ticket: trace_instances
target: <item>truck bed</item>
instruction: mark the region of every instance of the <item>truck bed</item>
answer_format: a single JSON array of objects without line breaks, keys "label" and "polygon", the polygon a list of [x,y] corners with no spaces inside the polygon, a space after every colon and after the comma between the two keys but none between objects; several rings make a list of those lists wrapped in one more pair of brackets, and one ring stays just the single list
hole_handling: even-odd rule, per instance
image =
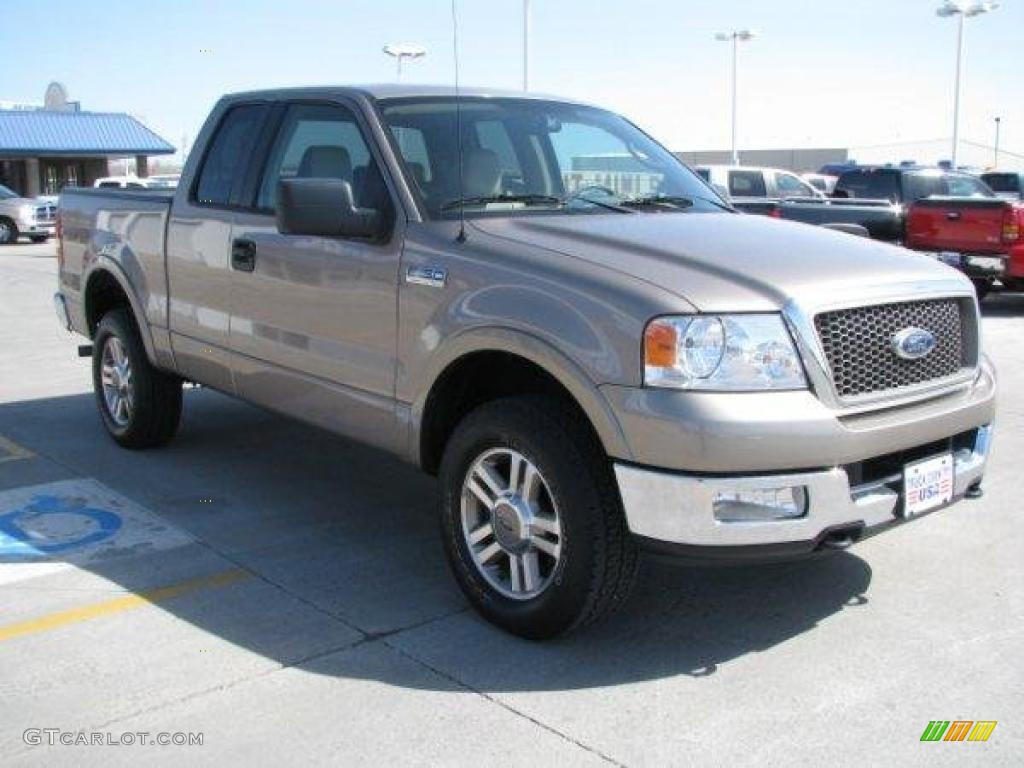
[{"label": "truck bed", "polygon": [[79,332],[87,332],[88,321],[82,299],[86,272],[96,261],[109,260],[133,285],[145,287],[145,312],[147,320],[155,326],[166,327],[166,287],[164,263],[164,239],[174,190],[125,190],[105,188],[67,188],[61,193],[58,205],[58,215],[61,238],[59,285],[67,303],[72,326]]},{"label": "truck bed", "polygon": [[846,200],[811,198],[778,199],[770,198],[734,199],[732,205],[743,212],[764,215],[816,225],[853,224],[863,226],[872,238],[891,242],[900,239],[902,232],[902,213],[899,206],[885,200]]}]

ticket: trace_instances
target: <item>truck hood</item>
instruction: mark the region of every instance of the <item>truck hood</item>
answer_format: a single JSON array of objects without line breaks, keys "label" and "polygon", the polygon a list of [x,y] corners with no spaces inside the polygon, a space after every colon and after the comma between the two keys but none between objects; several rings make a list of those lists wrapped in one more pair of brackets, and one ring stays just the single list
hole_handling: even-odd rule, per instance
[{"label": "truck hood", "polygon": [[494,236],[558,252],[665,288],[703,312],[754,311],[778,311],[791,299],[804,303],[841,302],[916,293],[922,284],[949,280],[954,287],[970,290],[970,282],[953,269],[912,251],[829,229],[759,216],[724,213],[601,214],[478,219],[472,225]]}]

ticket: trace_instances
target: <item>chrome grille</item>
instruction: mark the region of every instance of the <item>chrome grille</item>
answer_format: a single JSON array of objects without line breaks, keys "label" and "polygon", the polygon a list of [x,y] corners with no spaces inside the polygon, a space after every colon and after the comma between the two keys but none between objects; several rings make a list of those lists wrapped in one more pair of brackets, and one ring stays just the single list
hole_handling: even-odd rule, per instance
[{"label": "chrome grille", "polygon": [[[836,393],[840,398],[893,390],[948,377],[958,373],[966,364],[963,308],[959,300],[951,298],[879,305],[826,312],[815,317],[815,325],[830,368]],[[898,357],[893,350],[892,335],[908,327],[922,328],[934,334],[937,343],[934,349],[922,359],[908,360]]]},{"label": "chrome grille", "polygon": [[56,210],[56,206],[52,205],[48,205],[44,206],[40,206],[35,209],[35,218],[38,223],[55,222]]}]

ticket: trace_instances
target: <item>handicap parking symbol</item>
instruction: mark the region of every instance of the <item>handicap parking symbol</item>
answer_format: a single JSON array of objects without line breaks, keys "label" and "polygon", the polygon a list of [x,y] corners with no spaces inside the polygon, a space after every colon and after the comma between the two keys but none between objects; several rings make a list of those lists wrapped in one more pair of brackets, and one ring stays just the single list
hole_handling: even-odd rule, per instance
[{"label": "handicap parking symbol", "polygon": [[122,528],[122,518],[109,510],[89,506],[82,498],[47,495],[36,495],[25,505],[10,512],[0,514],[0,559],[25,560],[44,558],[73,551],[105,541],[117,533]]}]

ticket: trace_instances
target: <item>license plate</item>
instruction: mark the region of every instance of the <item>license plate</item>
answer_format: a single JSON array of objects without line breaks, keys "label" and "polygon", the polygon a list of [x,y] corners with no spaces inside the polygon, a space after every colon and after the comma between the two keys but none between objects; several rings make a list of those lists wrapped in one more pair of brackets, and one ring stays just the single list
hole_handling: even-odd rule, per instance
[{"label": "license plate", "polygon": [[944,251],[935,253],[934,256],[939,261],[948,265],[957,267],[961,265],[962,255],[958,252]]},{"label": "license plate", "polygon": [[948,503],[952,500],[954,480],[954,466],[952,454],[946,454],[908,464],[904,471],[904,493],[903,516],[909,518]]}]

